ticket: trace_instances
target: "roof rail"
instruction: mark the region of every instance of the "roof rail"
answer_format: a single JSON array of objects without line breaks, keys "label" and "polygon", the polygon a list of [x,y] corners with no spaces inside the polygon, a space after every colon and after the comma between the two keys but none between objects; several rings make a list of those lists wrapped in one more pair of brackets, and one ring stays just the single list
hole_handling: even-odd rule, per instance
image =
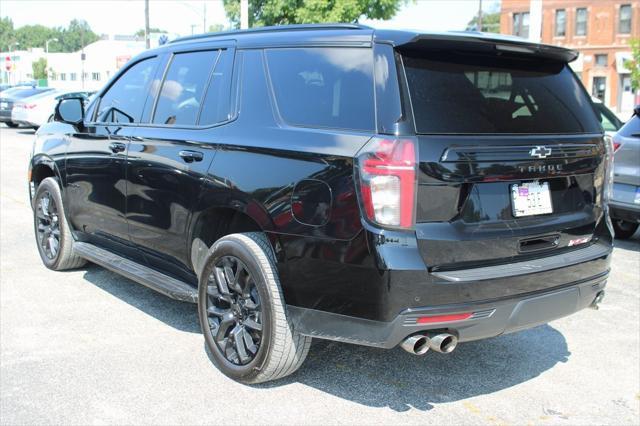
[{"label": "roof rail", "polygon": [[196,35],[180,37],[168,42],[173,43],[195,40],[206,39],[206,38],[223,36],[241,34],[245,34],[264,33],[284,31],[295,31],[316,30],[347,29],[355,30],[366,29],[371,29],[371,27],[360,24],[338,23],[329,23],[325,24],[297,24],[273,26],[257,27],[249,29],[239,30],[231,30],[218,32],[206,33]]}]

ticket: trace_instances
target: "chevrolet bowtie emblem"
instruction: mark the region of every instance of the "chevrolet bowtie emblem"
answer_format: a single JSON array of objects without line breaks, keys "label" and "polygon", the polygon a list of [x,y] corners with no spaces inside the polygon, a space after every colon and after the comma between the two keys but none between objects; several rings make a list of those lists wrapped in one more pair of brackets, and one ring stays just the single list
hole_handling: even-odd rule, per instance
[{"label": "chevrolet bowtie emblem", "polygon": [[529,153],[531,157],[536,157],[542,159],[547,157],[551,154],[552,150],[551,149],[544,146],[535,146],[537,147],[531,149]]}]

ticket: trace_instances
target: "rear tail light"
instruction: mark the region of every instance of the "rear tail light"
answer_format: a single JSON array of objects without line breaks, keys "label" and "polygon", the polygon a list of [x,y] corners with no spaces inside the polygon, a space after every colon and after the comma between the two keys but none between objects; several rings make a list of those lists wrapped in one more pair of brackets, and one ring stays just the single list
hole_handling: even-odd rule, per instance
[{"label": "rear tail light", "polygon": [[362,207],[368,220],[384,226],[404,228],[412,228],[414,224],[414,217],[416,193],[416,173],[417,143],[412,139],[396,139],[374,138],[358,153],[357,164]]},{"label": "rear tail light", "polygon": [[604,140],[606,152],[604,166],[603,198],[604,202],[609,202],[611,199],[613,191],[614,153],[621,145],[619,142],[617,149],[615,145],[615,140],[609,136],[605,136]]},{"label": "rear tail light", "polygon": [[615,136],[614,135],[612,139],[613,149],[613,153],[617,152],[622,145],[622,142]]},{"label": "rear tail light", "polygon": [[32,109],[36,107],[36,104],[28,104],[20,103],[15,105],[16,108]]}]

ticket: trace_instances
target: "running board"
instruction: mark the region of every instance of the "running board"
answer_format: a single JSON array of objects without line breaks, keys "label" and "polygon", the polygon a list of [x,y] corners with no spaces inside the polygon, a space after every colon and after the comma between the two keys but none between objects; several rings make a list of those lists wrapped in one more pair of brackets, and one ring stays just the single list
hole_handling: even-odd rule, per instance
[{"label": "running board", "polygon": [[173,299],[195,303],[197,302],[198,294],[197,289],[182,281],[176,279],[150,268],[88,243],[78,242],[74,242],[73,248],[75,253],[79,256],[146,286]]}]

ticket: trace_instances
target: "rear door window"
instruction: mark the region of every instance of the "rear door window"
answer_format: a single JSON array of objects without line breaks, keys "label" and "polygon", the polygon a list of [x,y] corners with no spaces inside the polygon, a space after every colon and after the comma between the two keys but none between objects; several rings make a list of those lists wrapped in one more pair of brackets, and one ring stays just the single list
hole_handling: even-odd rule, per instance
[{"label": "rear door window", "polygon": [[209,82],[213,69],[220,54],[220,50],[201,51],[175,54],[170,64],[161,88],[152,123],[166,125],[182,125],[191,126],[195,125],[202,105],[204,94]]},{"label": "rear door window", "polygon": [[363,130],[368,131],[374,129],[375,121],[373,86],[373,56],[372,49],[364,48],[286,48],[284,49],[270,49],[266,52],[269,73],[275,94],[278,109],[282,117],[287,123],[301,126]]},{"label": "rear door window", "polygon": [[465,54],[446,53],[430,54],[421,55],[405,55],[404,61],[414,114],[417,132],[424,134],[564,134],[601,132],[600,127],[590,101],[565,63],[547,61],[537,57],[536,60]]}]

